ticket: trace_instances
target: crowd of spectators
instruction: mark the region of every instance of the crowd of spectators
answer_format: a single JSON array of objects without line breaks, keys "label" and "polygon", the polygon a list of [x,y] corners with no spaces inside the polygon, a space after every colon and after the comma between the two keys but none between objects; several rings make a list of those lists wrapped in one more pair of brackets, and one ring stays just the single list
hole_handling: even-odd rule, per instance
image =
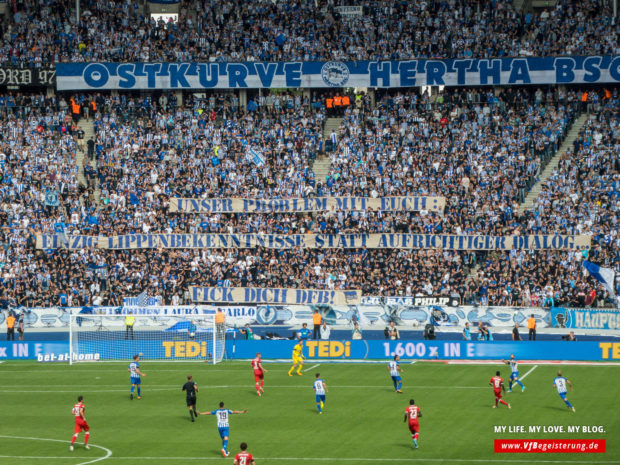
[{"label": "crowd of spectators", "polygon": [[185,0],[181,4],[178,22],[170,23],[151,19],[140,2],[127,0],[81,0],[80,5],[80,21],[76,21],[75,1],[71,0],[22,0],[11,5],[17,10],[1,31],[0,60],[4,63],[40,66],[45,63],[107,61],[278,61],[406,59],[438,57],[443,58],[482,58],[486,57],[603,54],[618,53],[617,29],[610,0],[558,0],[553,8],[526,14],[517,10],[507,0],[482,0],[476,3],[463,0],[356,1],[354,5],[362,7],[361,14],[339,14],[338,6],[352,2],[303,0],[292,2],[229,0]]},{"label": "crowd of spectators", "polygon": [[[454,295],[463,302],[496,305],[583,305],[606,301],[606,292],[583,274],[580,262],[585,258],[618,270],[618,160],[619,104],[617,92],[590,92],[592,114],[572,148],[562,159],[530,211],[521,211],[519,206],[541,169],[558,147],[580,106],[579,93],[573,90],[508,89],[496,94],[487,90],[452,90],[433,97],[409,91],[384,94],[373,109],[368,98],[360,98],[347,111],[332,154],[332,169],[325,179],[314,179],[312,161],[323,152],[323,109],[291,93],[256,99],[259,109],[249,112],[239,108],[233,94],[211,94],[205,99],[188,97],[182,104],[163,98],[114,96],[73,96],[74,101],[95,101],[97,110],[92,116],[96,132],[94,181],[100,197],[77,182],[76,145],[80,142],[63,97],[0,95],[2,126],[0,144],[1,300],[11,305],[42,306],[120,305],[123,298],[147,290],[167,304],[189,303],[189,285],[361,289],[365,295]],[[241,249],[108,251],[100,249],[66,250],[36,250],[35,235],[57,231],[58,222],[65,224],[67,234],[105,235],[164,232],[293,233],[400,232],[459,234],[532,234],[539,233],[592,234],[594,247],[588,252],[455,252],[438,250],[358,249],[300,250]],[[438,195],[448,198],[444,213],[323,212],[316,214],[187,214],[167,212],[168,197],[305,197],[317,195]],[[264,164],[246,156],[250,149],[262,153]],[[48,193],[58,196],[58,205],[50,204]]]},{"label": "crowd of spectators", "polygon": [[563,304],[575,306],[589,306],[597,302],[613,303],[612,297],[605,287],[596,283],[583,272],[582,263],[586,259],[613,270],[618,274],[620,261],[620,239],[617,232],[620,208],[620,161],[618,157],[620,129],[620,120],[618,95],[614,93],[609,99],[599,101],[573,145],[561,158],[558,166],[542,185],[542,191],[537,197],[531,210],[523,212],[520,225],[525,234],[532,232],[570,234],[586,234],[592,236],[592,247],[587,251],[561,253],[530,253],[526,252],[494,253],[489,254],[475,281],[492,290],[488,298],[505,304],[513,302],[516,295],[525,293],[526,298],[536,304],[546,305]]},{"label": "crowd of spectators", "polygon": [[588,55],[614,55],[618,53],[618,33],[617,18],[614,22],[611,2],[600,0],[561,0],[556,3],[554,8],[545,9],[537,15],[528,14],[524,15],[525,24],[520,53],[527,56]]},{"label": "crowd of spectators", "polygon": [[[222,117],[214,110],[202,111],[189,107],[172,111],[158,111],[123,124],[112,114],[96,122],[99,149],[98,160],[100,167],[99,175],[103,196],[110,199],[109,209],[128,208],[131,214],[131,206],[120,204],[116,194],[120,192],[132,192],[134,201],[142,206],[160,206],[160,194],[181,197],[200,197],[204,195],[247,198],[300,197],[308,194],[314,183],[314,174],[310,167],[322,143],[322,112],[294,106],[247,113],[233,113]],[[250,157],[253,152],[264,158],[264,164]],[[105,228],[115,230],[125,225],[109,225]]]},{"label": "crowd of spectators", "polygon": [[42,258],[34,249],[34,232],[42,229],[54,231],[54,224],[61,222],[69,215],[86,220],[89,211],[95,211],[94,199],[86,189],[78,184],[76,154],[78,139],[78,128],[74,125],[68,112],[60,107],[55,97],[48,98],[42,95],[1,95],[0,100],[0,241],[0,280],[4,290],[3,297],[19,301],[40,290],[43,295],[50,291],[57,293],[63,288],[61,283],[51,281],[50,269],[43,265]]},{"label": "crowd of spectators", "polygon": [[330,195],[363,195],[374,197],[397,195],[441,195],[447,198],[446,210],[442,216],[435,214],[385,215],[381,221],[381,227],[389,226],[402,232],[458,234],[515,232],[519,227],[515,220],[516,209],[548,158],[555,152],[573,118],[578,95],[572,91],[565,95],[535,91],[505,91],[496,96],[492,90],[483,90],[447,91],[432,103],[427,93],[420,97],[416,92],[399,93],[384,99],[372,110],[349,108],[341,126],[341,139],[331,157],[332,163],[326,189]]}]

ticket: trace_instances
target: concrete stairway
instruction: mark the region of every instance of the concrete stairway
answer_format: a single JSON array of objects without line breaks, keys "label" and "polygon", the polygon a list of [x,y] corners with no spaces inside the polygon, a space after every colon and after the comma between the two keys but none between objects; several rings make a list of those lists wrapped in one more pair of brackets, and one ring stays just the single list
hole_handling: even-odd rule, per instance
[{"label": "concrete stairway", "polygon": [[582,114],[573,123],[560,147],[554,156],[549,162],[539,177],[539,180],[533,187],[527,195],[520,207],[520,211],[524,211],[532,208],[535,200],[542,190],[542,186],[545,180],[550,176],[557,167],[563,154],[569,149],[577,138],[581,129],[582,129],[589,117],[589,114]]},{"label": "concrete stairway", "polygon": [[343,118],[326,118],[323,133],[323,140],[329,140],[331,136],[332,130],[338,134],[340,125],[342,122]]},{"label": "concrete stairway", "polygon": [[77,177],[79,185],[84,186],[82,187],[87,187],[87,183],[86,179],[84,175],[84,166],[86,155],[86,140],[81,140],[78,144],[78,148],[76,154],[76,162],[78,169]]},{"label": "concrete stairway", "polygon": [[197,6],[197,5],[193,4],[196,2],[189,2],[189,3],[185,8],[185,12],[186,16],[190,18],[192,21],[193,27],[196,28],[198,15]]},{"label": "concrete stairway", "polygon": [[[315,174],[315,179],[321,182],[325,181],[326,177],[329,173],[331,166],[330,152],[326,152],[316,160],[313,165],[313,170]],[[323,130],[323,140],[326,141],[331,140],[331,134],[334,130],[338,135],[340,125],[342,121],[342,118],[326,118]]]},{"label": "concrete stairway", "polygon": [[331,168],[331,160],[329,156],[325,156],[320,158],[315,161],[313,167],[313,171],[315,174],[315,178],[317,182],[324,182]]},{"label": "concrete stairway", "polygon": [[[84,139],[80,142],[80,146],[76,154],[76,162],[78,166],[78,182],[85,187],[87,187],[88,183],[84,173],[84,168],[89,164],[96,172],[97,166],[95,158],[92,161],[87,158],[87,143],[91,138],[96,142],[96,137],[94,129],[93,121],[92,119],[86,120],[85,118],[81,118],[78,123],[78,125],[84,132]],[[100,192],[97,179],[95,177],[94,181],[93,190],[96,203],[99,204]]]}]

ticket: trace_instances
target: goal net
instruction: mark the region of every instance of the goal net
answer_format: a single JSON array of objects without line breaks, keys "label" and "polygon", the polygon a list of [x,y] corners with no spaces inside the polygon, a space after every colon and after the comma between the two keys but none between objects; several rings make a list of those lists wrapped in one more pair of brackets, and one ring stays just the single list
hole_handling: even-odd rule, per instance
[{"label": "goal net", "polygon": [[98,360],[127,360],[138,354],[144,360],[203,360],[215,363],[222,361],[225,353],[225,338],[226,330],[223,325],[216,325],[214,317],[210,315],[203,315],[190,318],[186,316],[167,316],[131,315],[134,321],[126,320],[127,314],[112,315],[82,314],[72,314],[70,318],[69,331],[70,363]]}]

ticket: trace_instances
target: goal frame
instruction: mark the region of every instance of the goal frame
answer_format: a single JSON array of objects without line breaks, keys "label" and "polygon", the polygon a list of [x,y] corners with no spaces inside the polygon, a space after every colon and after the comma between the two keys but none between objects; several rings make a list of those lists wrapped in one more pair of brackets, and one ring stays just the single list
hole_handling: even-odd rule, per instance
[{"label": "goal frame", "polygon": [[[168,344],[173,355],[169,356],[154,356],[147,355],[143,360],[156,361],[204,361],[216,364],[224,360],[226,353],[226,327],[221,328],[215,322],[215,315],[145,315],[131,314],[135,321],[133,327],[130,347],[123,347],[118,350],[126,352],[132,348],[131,353],[140,355],[147,350],[154,351],[159,342]],[[112,337],[102,338],[100,344],[112,344],[128,341],[125,320],[131,310],[123,309],[122,313],[112,314],[91,314],[71,313],[69,320],[69,364],[94,360],[89,357],[82,358],[79,333],[98,334],[109,334],[116,333]],[[177,355],[176,342],[194,343],[190,347],[199,353],[192,355]],[[198,327],[194,337],[192,339],[184,328],[171,331],[178,323],[189,323],[192,319]],[[116,357],[97,358],[96,361],[115,361],[128,359],[128,352]],[[147,332],[152,332],[157,336],[151,340],[147,338],[134,340],[134,334],[139,335]],[[97,339],[93,338],[91,344],[97,343]],[[89,322],[84,328],[82,321]]]}]

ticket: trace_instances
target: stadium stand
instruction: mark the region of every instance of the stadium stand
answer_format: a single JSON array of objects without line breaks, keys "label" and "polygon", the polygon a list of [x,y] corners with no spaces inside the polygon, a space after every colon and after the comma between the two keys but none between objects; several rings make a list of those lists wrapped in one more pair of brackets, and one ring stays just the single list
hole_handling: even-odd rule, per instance
[{"label": "stadium stand", "polygon": [[[572,165],[561,161],[558,175],[549,179],[534,211],[519,213],[519,174],[528,188],[563,137],[571,121],[576,93],[566,96],[565,106],[554,101],[536,103],[536,97],[494,98],[490,106],[485,95],[472,96],[450,91],[434,102],[416,101],[412,94],[386,95],[368,115],[363,104],[347,112],[336,151],[331,154],[334,166],[325,183],[315,183],[318,195],[392,195],[391,185],[410,194],[440,194],[452,199],[445,215],[331,213],[312,215],[285,214],[217,215],[166,214],[167,195],[220,196],[272,195],[285,196],[313,195],[313,176],[309,166],[315,153],[323,116],[320,111],[260,109],[256,114],[237,113],[226,119],[182,108],[165,112],[154,103],[151,112],[122,121],[111,104],[110,113],[98,112],[94,121],[97,133],[97,178],[102,192],[101,205],[95,210],[92,193],[77,186],[75,161],[67,152],[76,145],[76,137],[61,123],[67,119],[66,112],[54,113],[50,101],[43,121],[49,129],[37,126],[42,109],[7,112],[6,149],[10,154],[46,152],[39,140],[59,142],[60,167],[47,162],[47,175],[58,192],[61,209],[46,208],[44,190],[31,174],[43,168],[10,156],[5,171],[3,202],[6,222],[15,228],[7,239],[30,234],[29,242],[12,243],[5,258],[15,264],[4,269],[4,285],[13,297],[35,305],[88,305],[94,302],[119,305],[119,296],[147,287],[171,304],[189,302],[188,284],[316,288],[360,288],[368,295],[457,294],[465,301],[492,305],[541,304],[550,296],[556,303],[582,303],[577,296],[585,285],[575,261],[584,257],[571,253],[476,253],[396,250],[330,251],[314,254],[304,251],[237,250],[183,251],[95,251],[32,253],[33,234],[54,231],[54,224],[67,217],[67,233],[200,232],[328,233],[349,232],[474,232],[539,231],[596,232],[606,243],[591,251],[612,262],[614,216],[603,215],[586,230],[582,224],[567,224],[565,202],[549,202],[556,195],[557,177]],[[615,169],[609,146],[617,129],[617,96],[613,96],[598,116],[592,116],[574,150],[588,151],[599,171]],[[260,140],[270,169],[260,170],[243,160],[241,144]],[[599,202],[613,176],[600,175],[592,203]],[[27,174],[29,196],[21,196],[20,172],[10,173],[20,163]],[[271,189],[269,179],[289,157],[290,166]],[[463,169],[448,161],[448,155],[463,152]],[[184,175],[204,168],[204,174],[194,179]],[[255,180],[256,186],[234,179],[246,177]],[[139,100],[124,102],[130,108],[140,107]],[[495,200],[479,210],[478,204],[491,197]],[[35,282],[38,292],[22,292]],[[589,205],[581,203],[581,215],[587,215]],[[472,276],[467,272],[479,263],[483,264]],[[416,175],[404,180],[398,177],[410,171]],[[370,115],[379,112],[386,115],[383,121]],[[428,159],[410,156],[428,151]],[[528,121],[528,126],[517,126],[518,118]],[[512,188],[503,175],[511,172]],[[479,140],[476,150],[469,148],[473,140]],[[443,115],[452,115],[442,124]]]},{"label": "stadium stand", "polygon": [[[587,257],[618,271],[618,88],[589,87],[587,103],[581,99],[584,89],[570,86],[449,88],[439,91],[395,90],[353,95],[327,154],[324,130],[328,112],[322,103],[330,93],[260,93],[249,111],[234,92],[184,93],[180,102],[174,93],[132,95],[124,93],[26,94],[8,92],[0,96],[2,191],[2,292],[5,305],[48,306],[119,305],[121,296],[149,288],[167,304],[188,303],[190,285],[219,285],[361,289],[365,295],[457,295],[461,302],[494,305],[614,305],[611,294],[582,272],[579,262]],[[558,1],[553,11],[523,12],[504,1],[481,1],[475,7],[464,1],[359,2],[363,15],[341,15],[338,2],[183,2],[178,23],[152,22],[135,3],[83,1],[80,23],[75,22],[73,1],[19,1],[3,29],[0,59],[8,64],[35,66],[57,62],[123,61],[348,60],[441,57],[459,58],[617,53],[617,28],[610,19],[608,1]],[[467,252],[396,250],[276,251],[257,249],[186,251],[35,250],[35,234],[54,233],[59,223],[66,224],[66,234],[193,233],[197,232],[286,234],[395,232],[461,234],[527,234],[556,232],[593,235],[594,247],[588,252]],[[327,212],[316,214],[168,214],[169,197],[220,197],[281,198],[341,195],[377,197],[395,195],[440,195],[448,199],[445,213]],[[91,165],[77,160],[81,126],[87,118],[95,133]],[[569,153],[555,154],[577,116],[586,112],[589,118]],[[521,205],[551,159],[562,157],[529,210]],[[326,177],[317,177],[313,169],[316,159],[329,160]],[[266,159],[260,167],[246,157],[250,148]]]},{"label": "stadium stand", "polygon": [[18,8],[6,28],[0,58],[4,62],[34,65],[49,62],[132,61],[242,61],[406,59],[425,57],[483,58],[488,57],[598,54],[615,53],[617,49],[617,31],[611,20],[611,3],[604,0],[562,0],[555,3],[555,9],[524,13],[514,8],[508,0],[484,0],[473,4],[464,0],[419,0],[404,2],[354,2],[364,13],[359,15],[341,15],[335,2],[318,2],[306,0],[293,3],[264,1],[184,1],[178,22],[174,23],[156,22],[143,12],[136,2],[82,0],[80,22],[76,24],[74,2],[70,0],[49,0],[44,2],[29,0],[15,3]]}]

